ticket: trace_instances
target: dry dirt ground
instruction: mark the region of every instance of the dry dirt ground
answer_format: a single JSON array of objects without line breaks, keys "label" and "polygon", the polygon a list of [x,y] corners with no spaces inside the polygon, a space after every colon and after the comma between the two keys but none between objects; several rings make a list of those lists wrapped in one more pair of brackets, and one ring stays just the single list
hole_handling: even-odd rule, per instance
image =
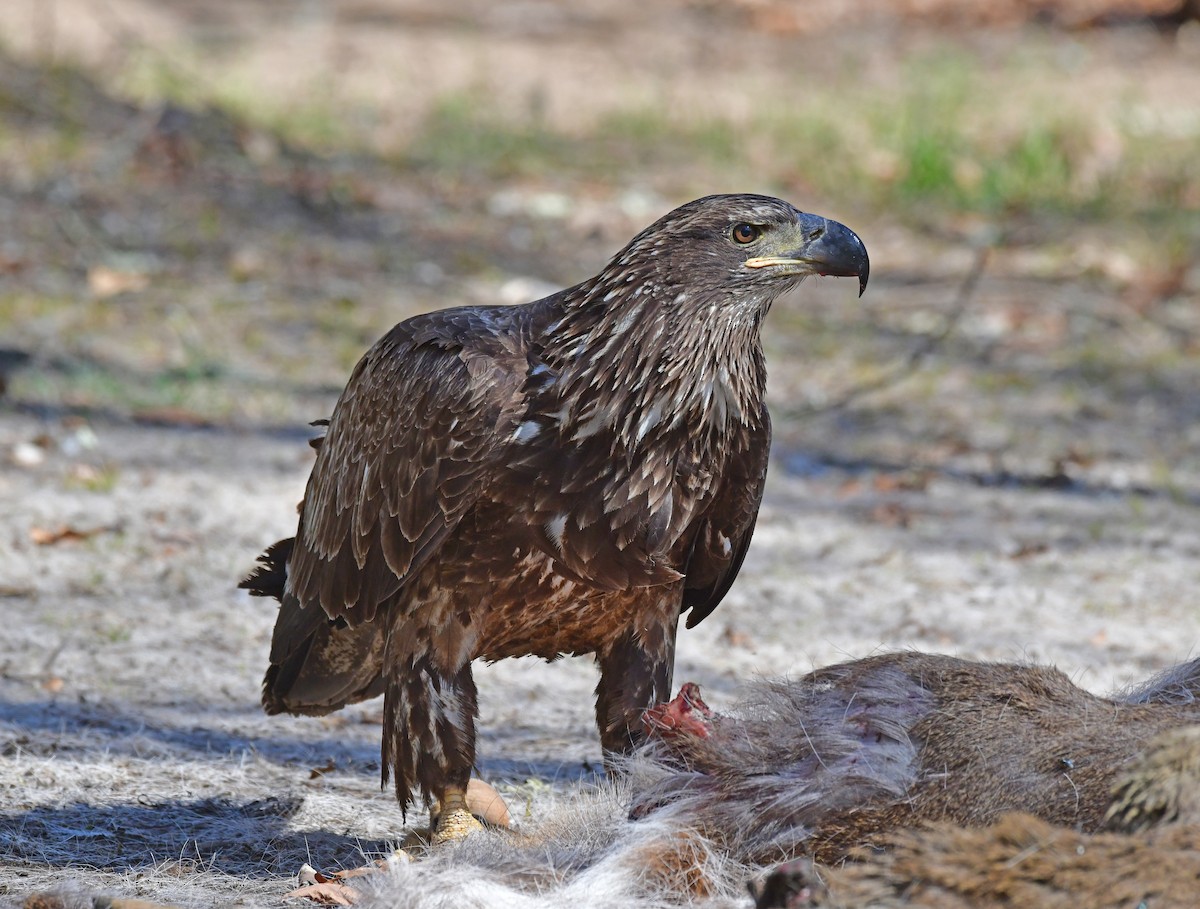
[{"label": "dry dirt ground", "polygon": [[[127,103],[103,76],[132,44],[224,48],[187,65],[256,73],[267,96],[318,47],[323,66],[347,72],[337,91],[379,114],[377,145],[415,126],[441,92],[492,85],[499,105],[537,103],[568,132],[634,92],[676,107],[710,103],[732,114],[772,85],[745,60],[768,60],[789,72],[856,46],[866,79],[886,79],[904,46],[944,39],[868,22],[861,36],[807,37],[768,15],[722,15],[718,42],[706,4],[654,4],[642,29],[630,5],[486,4],[455,16],[426,4],[356,4],[357,17],[335,23],[327,5],[58,0],[4,8],[5,128],[23,136],[25,155],[0,147],[0,276],[8,392],[0,406],[0,903],[55,885],[190,905],[278,906],[302,862],[333,870],[385,851],[406,829],[390,793],[379,789],[379,703],[359,705],[327,719],[265,718],[257,705],[274,610],[234,589],[264,545],[290,533],[311,458],[306,421],[325,416],[355,356],[399,317],[446,303],[520,299],[590,274],[633,232],[702,185],[731,190],[704,168],[583,179],[548,189],[526,173],[506,183],[479,176],[429,179],[361,148],[345,155],[313,156],[257,130],[237,132],[220,113],[180,113]],[[1166,280],[1153,269],[1153,224],[1124,246],[1121,227],[1059,217],[1007,222],[975,285],[963,288],[986,234],[971,217],[932,228],[864,210],[857,220],[826,196],[810,207],[852,223],[872,250],[873,280],[861,307],[847,282],[810,283],[776,306],[767,340],[778,439],[758,532],[738,582],[713,617],[680,637],[675,679],[697,681],[713,707],[728,706],[745,678],[790,674],[884,649],[917,648],[986,659],[1052,662],[1093,691],[1113,690],[1194,654],[1200,627],[1200,231],[1184,232]],[[481,668],[480,772],[504,793],[518,821],[597,774],[601,759],[590,712],[595,673],[587,660],[519,661]],[[1164,103],[1200,95],[1193,58],[1154,50],[1141,32],[1127,41],[1142,91]],[[1092,63],[1072,90],[1107,102],[1126,78],[1121,55],[1071,36],[1068,51]],[[53,75],[31,62],[50,45],[100,76]],[[68,139],[54,132],[62,96],[75,99]]]}]

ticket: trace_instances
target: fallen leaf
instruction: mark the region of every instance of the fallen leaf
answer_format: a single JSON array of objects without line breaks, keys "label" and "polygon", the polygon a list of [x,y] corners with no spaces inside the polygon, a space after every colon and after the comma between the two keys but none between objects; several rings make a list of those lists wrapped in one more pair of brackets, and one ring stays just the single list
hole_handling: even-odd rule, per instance
[{"label": "fallen leaf", "polygon": [[359,900],[359,894],[354,889],[338,881],[325,881],[327,882],[309,884],[291,891],[285,895],[285,899],[308,899],[323,905],[342,906],[350,906]]},{"label": "fallen leaf", "polygon": [[341,882],[345,879],[379,873],[388,869],[389,861],[411,862],[413,857],[398,849],[389,859],[377,859],[367,865],[356,868],[339,870],[331,875],[327,875],[317,870],[307,863],[303,864],[297,875],[298,881],[302,886],[288,893],[285,898],[303,898],[327,905],[353,905],[359,898],[359,893]]},{"label": "fallen leaf", "polygon": [[62,895],[54,892],[46,892],[44,893],[36,893],[29,895],[22,904],[22,909],[66,909],[66,902]]},{"label": "fallen leaf", "polygon": [[31,528],[29,532],[30,539],[37,545],[51,545],[66,541],[71,542],[84,540],[103,532],[109,528],[101,527],[84,530],[66,525],[62,525],[55,529],[51,529],[40,527]]},{"label": "fallen leaf", "polygon": [[337,769],[336,763],[331,759],[329,759],[326,764],[311,769],[310,774],[310,779],[316,779]]},{"label": "fallen leaf", "polygon": [[60,676],[53,675],[47,677],[42,681],[41,686],[47,692],[54,694],[61,692],[65,684],[64,680]]},{"label": "fallen leaf", "polygon": [[[349,869],[344,869],[334,873],[330,879],[344,879],[378,873],[387,870],[390,859],[377,859],[367,865]],[[397,850],[391,854],[391,860],[407,863],[412,861],[412,857],[402,850]]]}]

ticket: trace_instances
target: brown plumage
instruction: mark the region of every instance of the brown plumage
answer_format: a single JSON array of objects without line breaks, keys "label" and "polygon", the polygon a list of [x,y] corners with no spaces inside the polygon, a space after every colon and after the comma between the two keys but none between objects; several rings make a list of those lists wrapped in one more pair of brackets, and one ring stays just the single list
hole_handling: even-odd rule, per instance
[{"label": "brown plumage", "polygon": [[262,698],[268,712],[321,714],[384,692],[384,776],[392,772],[400,804],[462,793],[473,763],[476,700],[470,661],[524,655],[594,654],[601,670],[595,710],[605,750],[626,751],[640,736],[639,713],[669,695],[676,628],[682,610],[693,626],[717,606],[737,574],[752,533],[762,493],[770,436],[759,328],[774,298],[809,274],[855,275],[865,288],[869,269],[865,247],[851,230],[768,196],[709,196],[675,210],[635,237],[595,278],[525,306],[456,308],[419,316],[397,325],[360,360],[330,418],[304,497],[296,537],[270,547],[244,588],[281,601]]}]

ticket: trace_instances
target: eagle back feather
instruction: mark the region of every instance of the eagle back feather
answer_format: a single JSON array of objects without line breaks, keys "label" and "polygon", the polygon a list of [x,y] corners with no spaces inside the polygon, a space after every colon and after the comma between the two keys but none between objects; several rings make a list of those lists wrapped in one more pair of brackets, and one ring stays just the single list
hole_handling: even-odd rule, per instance
[{"label": "eagle back feather", "polygon": [[524,369],[518,308],[443,310],[395,325],[360,361],[335,408],[305,493],[295,548],[288,565],[286,592],[304,606],[318,605],[331,617],[343,617],[353,625],[373,620],[378,606],[396,594],[407,578],[425,562],[476,501],[491,476],[518,414],[519,390]]}]

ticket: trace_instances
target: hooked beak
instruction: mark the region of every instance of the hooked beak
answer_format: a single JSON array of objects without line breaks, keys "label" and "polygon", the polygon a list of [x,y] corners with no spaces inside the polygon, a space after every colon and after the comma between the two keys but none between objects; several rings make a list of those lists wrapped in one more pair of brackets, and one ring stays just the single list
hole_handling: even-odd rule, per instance
[{"label": "hooked beak", "polygon": [[859,296],[866,290],[869,274],[869,260],[865,246],[856,234],[841,223],[812,214],[800,213],[796,226],[800,241],[796,247],[776,256],[761,256],[748,259],[744,263],[747,268],[778,268],[786,274],[814,274],[832,276],[857,276],[859,280]]}]

